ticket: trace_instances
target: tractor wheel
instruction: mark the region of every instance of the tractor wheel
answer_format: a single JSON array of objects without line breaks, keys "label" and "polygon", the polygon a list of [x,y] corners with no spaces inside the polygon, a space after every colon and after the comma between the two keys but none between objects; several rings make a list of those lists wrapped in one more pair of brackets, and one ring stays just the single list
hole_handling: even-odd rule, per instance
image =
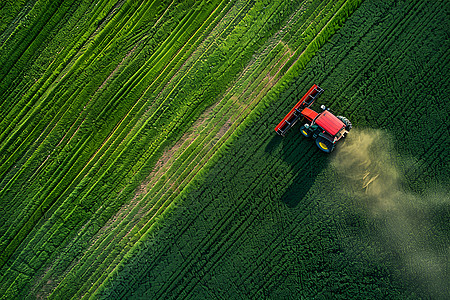
[{"label": "tractor wheel", "polygon": [[311,135],[311,131],[304,126],[303,125],[300,129],[301,134],[306,137],[310,137]]},{"label": "tractor wheel", "polygon": [[322,137],[317,137],[316,142],[317,147],[321,150],[326,153],[329,153],[333,151],[334,145],[333,143],[326,139]]},{"label": "tractor wheel", "polygon": [[345,117],[341,116],[337,116],[337,118],[341,120],[345,125],[346,127],[344,128],[348,131],[350,131],[351,128],[352,130],[352,125],[350,121]]}]

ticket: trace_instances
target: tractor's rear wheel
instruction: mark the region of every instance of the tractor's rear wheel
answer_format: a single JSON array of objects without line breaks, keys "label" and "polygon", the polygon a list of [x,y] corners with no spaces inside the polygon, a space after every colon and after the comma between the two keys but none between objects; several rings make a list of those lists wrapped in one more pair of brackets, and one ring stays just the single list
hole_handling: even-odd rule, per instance
[{"label": "tractor's rear wheel", "polygon": [[341,116],[337,116],[337,118],[341,120],[345,125],[346,127],[344,128],[348,131],[350,131],[351,128],[352,130],[352,125],[350,121],[345,117]]},{"label": "tractor's rear wheel", "polygon": [[333,143],[326,139],[322,137],[318,137],[316,140],[316,144],[319,149],[326,153],[329,153],[333,151],[334,145]]},{"label": "tractor's rear wheel", "polygon": [[300,131],[301,134],[306,137],[310,137],[311,135],[311,131],[304,126],[301,126]]}]

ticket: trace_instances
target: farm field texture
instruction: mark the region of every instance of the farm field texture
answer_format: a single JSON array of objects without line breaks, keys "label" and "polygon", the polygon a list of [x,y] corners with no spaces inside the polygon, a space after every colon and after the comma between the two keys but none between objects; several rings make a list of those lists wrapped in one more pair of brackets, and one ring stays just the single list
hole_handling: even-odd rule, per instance
[{"label": "farm field texture", "polygon": [[[449,293],[448,265],[449,249],[449,88],[448,84],[449,40],[448,1],[311,1],[100,1],[6,2],[0,6],[0,115],[0,296],[5,299],[28,298],[68,299],[73,298],[210,298],[229,299],[252,298],[445,298]],[[355,126],[346,140],[330,155],[320,154],[312,141],[302,138],[295,128],[283,139],[272,130],[314,82],[326,90],[317,101],[348,117]]]}]

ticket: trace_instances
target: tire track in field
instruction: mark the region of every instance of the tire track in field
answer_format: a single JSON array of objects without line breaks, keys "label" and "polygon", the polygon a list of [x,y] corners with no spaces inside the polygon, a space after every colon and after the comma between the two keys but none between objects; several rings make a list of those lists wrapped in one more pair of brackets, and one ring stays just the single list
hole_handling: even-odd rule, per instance
[{"label": "tire track in field", "polygon": [[[359,89],[354,95],[361,94],[362,89],[363,90],[367,93],[365,94],[370,93],[376,89],[377,87],[373,85],[369,87],[362,86]],[[385,62],[377,67],[378,70],[383,70],[389,65],[389,61],[385,61]],[[356,76],[351,85],[348,85],[349,89],[352,86],[356,86],[356,82],[361,79],[362,75],[358,76]],[[372,58],[368,64],[375,65],[375,61],[380,59],[377,57],[372,57]],[[361,107],[361,103],[357,106],[351,105],[353,110],[352,112],[356,112]],[[409,103],[408,101],[408,105],[414,105],[414,97],[411,97]],[[395,41],[397,38],[397,36],[392,36],[387,40],[390,41]],[[412,40],[409,44],[409,45],[413,44]],[[362,70],[357,73],[362,73]],[[427,21],[425,16],[424,20]],[[378,52],[374,50],[373,52]],[[344,90],[341,92],[344,93]],[[379,47],[376,49],[380,49]],[[382,124],[384,123],[380,123],[380,125]],[[393,114],[389,115],[392,116]]]},{"label": "tire track in field", "polygon": [[[359,67],[359,76],[349,78],[342,84],[343,88],[336,93],[335,95],[343,94],[342,89],[349,89],[350,86],[355,86],[355,82],[361,78],[364,70],[368,69],[368,66],[373,64],[377,59],[378,61],[380,55],[379,51],[375,51],[387,44],[394,42],[395,38],[393,35],[391,39],[387,39],[393,31],[398,37],[401,33],[390,28],[386,28],[388,29],[383,30],[382,34],[383,38],[378,38],[378,42],[374,48],[375,49],[371,54],[368,59],[366,59],[364,64]],[[414,18],[409,14],[407,18],[402,18],[398,16],[394,25],[395,26],[399,26],[399,24],[404,24]],[[416,8],[415,13],[416,14],[420,12],[420,3],[411,3],[410,5]],[[337,96],[335,96],[331,103],[335,103]],[[371,33],[368,30],[367,33]]]},{"label": "tire track in field", "polygon": [[[391,41],[392,43],[397,37],[392,37],[389,39],[384,38],[381,40],[385,43],[380,43],[373,49],[371,51],[372,54],[369,59],[365,60],[365,62],[359,69],[357,76],[350,77],[347,79],[349,83],[343,84],[344,87],[336,93],[332,93],[332,104],[336,104],[336,100],[339,95],[346,94],[346,90],[349,90],[356,86],[356,82],[361,80],[363,76],[363,70],[367,68],[368,65],[373,65],[376,60],[380,60],[377,54],[381,48],[386,44]],[[352,104],[348,104],[351,102],[345,102],[344,104],[351,107],[352,110],[349,112],[352,113],[358,111],[362,104],[360,103],[356,106]],[[362,85],[353,95],[360,94],[362,90],[366,90],[369,88]],[[334,69],[335,68],[340,68],[339,64],[336,64],[334,68],[333,68],[329,68],[330,70],[329,75]],[[347,54],[339,61],[344,61],[348,54]],[[372,86],[371,88],[373,91],[376,87]],[[349,110],[345,108],[341,110]],[[388,37],[385,34],[384,37]],[[369,31],[365,33],[370,33]],[[362,40],[363,38],[359,39]]]}]

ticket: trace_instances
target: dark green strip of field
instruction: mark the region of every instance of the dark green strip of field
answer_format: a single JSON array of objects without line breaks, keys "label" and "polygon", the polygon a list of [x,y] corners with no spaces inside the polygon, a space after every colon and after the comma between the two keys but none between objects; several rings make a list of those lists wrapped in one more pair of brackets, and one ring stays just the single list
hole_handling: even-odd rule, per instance
[{"label": "dark green strip of field", "polygon": [[[224,149],[221,158],[182,193],[177,206],[157,233],[141,241],[137,249],[98,292],[97,296],[107,298],[117,295],[140,298],[216,298],[220,299],[261,298],[281,299],[298,298],[386,299],[425,298],[445,299],[448,294],[449,220],[449,122],[449,3],[444,1],[376,1],[367,0],[311,61],[300,75],[279,93],[270,93]],[[326,90],[314,108],[324,104],[350,119],[354,126],[345,143],[339,145],[332,155],[321,154],[312,141],[306,140],[294,129],[284,138],[276,136],[273,128],[314,82]]]}]

